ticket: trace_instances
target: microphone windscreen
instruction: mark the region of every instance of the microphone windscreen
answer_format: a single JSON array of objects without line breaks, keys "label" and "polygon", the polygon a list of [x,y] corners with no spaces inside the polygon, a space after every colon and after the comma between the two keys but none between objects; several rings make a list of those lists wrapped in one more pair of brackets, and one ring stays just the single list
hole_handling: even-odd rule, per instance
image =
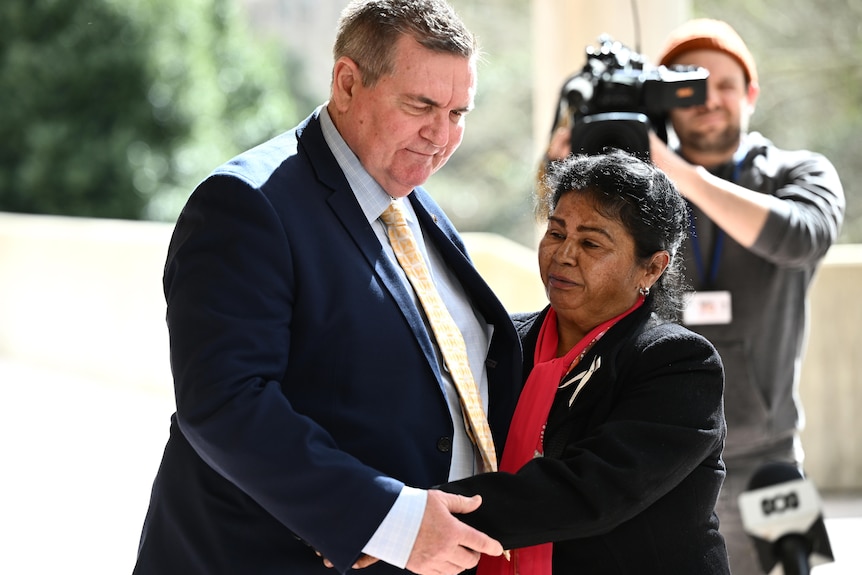
[{"label": "microphone windscreen", "polygon": [[[823,519],[821,502],[814,484],[805,477],[797,465],[784,462],[770,462],[759,467],[749,481],[748,489],[740,495],[738,500],[743,526],[752,539],[764,573],[771,573],[776,564],[781,563],[786,567],[796,565],[817,565],[834,561],[833,555]],[[808,571],[790,571],[797,573]]]}]

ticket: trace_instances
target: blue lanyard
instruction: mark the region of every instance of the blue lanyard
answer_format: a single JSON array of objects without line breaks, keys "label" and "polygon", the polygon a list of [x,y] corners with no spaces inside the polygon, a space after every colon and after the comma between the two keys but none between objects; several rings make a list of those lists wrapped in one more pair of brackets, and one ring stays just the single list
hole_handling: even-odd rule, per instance
[{"label": "blue lanyard", "polygon": [[693,216],[691,210],[689,212],[689,225],[692,248],[698,275],[702,283],[707,287],[712,286],[716,280],[722,251],[724,246],[724,233],[722,229],[717,228],[715,242],[710,265],[709,275],[705,275],[704,262]]},{"label": "blue lanyard", "polygon": [[[725,232],[716,226],[716,234],[708,274],[706,272],[704,260],[696,229],[693,213],[689,209],[689,223],[690,237],[692,244],[692,249],[698,276],[705,287],[709,288],[714,284],[717,278],[720,261],[724,246]],[[736,183],[739,178],[744,154],[741,154],[735,161],[731,182]]]}]

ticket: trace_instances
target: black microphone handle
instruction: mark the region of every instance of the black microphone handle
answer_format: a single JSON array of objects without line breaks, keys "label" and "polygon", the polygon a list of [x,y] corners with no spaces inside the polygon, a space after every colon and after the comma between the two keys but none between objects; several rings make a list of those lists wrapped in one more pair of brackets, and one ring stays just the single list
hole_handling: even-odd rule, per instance
[{"label": "black microphone handle", "polygon": [[784,575],[810,575],[809,552],[809,546],[804,536],[797,534],[790,534],[780,538],[775,544],[776,554],[780,559],[783,569]]}]

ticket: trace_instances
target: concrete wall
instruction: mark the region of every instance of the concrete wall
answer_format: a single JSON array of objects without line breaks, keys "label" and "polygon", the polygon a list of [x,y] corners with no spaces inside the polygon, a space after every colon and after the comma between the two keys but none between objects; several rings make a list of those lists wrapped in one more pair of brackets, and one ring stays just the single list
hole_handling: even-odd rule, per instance
[{"label": "concrete wall", "polygon": [[859,294],[862,283],[862,244],[833,245],[811,289],[811,328],[801,378],[801,396],[807,420],[802,442],[806,453],[806,470],[821,488],[849,489],[862,490],[862,429],[857,418],[862,417],[862,299]]},{"label": "concrete wall", "polygon": [[[86,377],[114,386],[133,386],[168,395],[172,393],[161,281],[163,263],[172,227],[168,224],[22,215],[0,213],[0,359],[69,373],[74,378]],[[835,245],[817,278],[812,293],[813,324],[803,373],[802,394],[809,422],[803,438],[808,457],[806,469],[821,489],[862,489],[862,432],[854,419],[862,414],[862,301],[858,296],[862,278],[862,245]],[[541,308],[546,302],[538,276],[534,250],[491,234],[464,234],[478,268],[510,311],[526,311]]]}]

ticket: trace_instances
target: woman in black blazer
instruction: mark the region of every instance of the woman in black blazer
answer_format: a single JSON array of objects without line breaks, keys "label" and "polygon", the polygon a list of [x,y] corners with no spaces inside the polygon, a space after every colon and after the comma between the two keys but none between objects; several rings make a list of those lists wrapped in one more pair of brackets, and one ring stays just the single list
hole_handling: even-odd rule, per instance
[{"label": "woman in black blazer", "polygon": [[707,340],[676,323],[684,294],[677,252],[688,224],[686,204],[662,171],[623,152],[615,151],[603,155],[571,157],[555,164],[549,175],[548,227],[539,247],[540,272],[551,304],[544,311],[514,317],[524,346],[525,383],[504,449],[500,472],[480,475],[443,486],[446,491],[483,497],[481,508],[463,518],[512,550],[509,560],[484,556],[479,564],[479,575],[503,574],[536,575],[556,574],[721,575],[729,573],[726,550],[713,509],[725,474],[721,455],[725,433],[723,409],[723,370],[719,356]]}]

